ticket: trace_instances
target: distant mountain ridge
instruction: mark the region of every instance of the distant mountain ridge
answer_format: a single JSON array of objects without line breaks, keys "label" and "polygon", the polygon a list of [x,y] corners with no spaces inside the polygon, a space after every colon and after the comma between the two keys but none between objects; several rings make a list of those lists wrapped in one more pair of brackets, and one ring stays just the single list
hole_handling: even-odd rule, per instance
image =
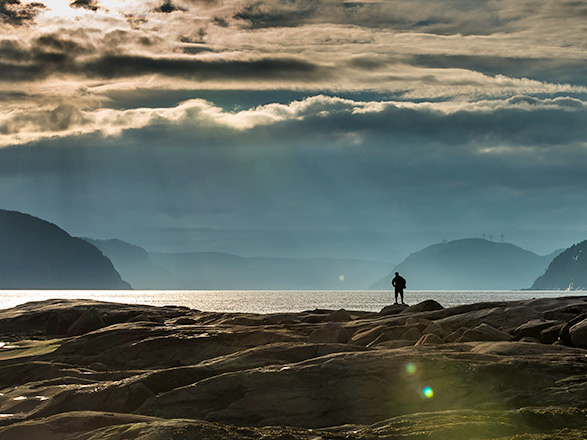
[{"label": "distant mountain ridge", "polygon": [[105,255],[109,258],[122,276],[126,280],[136,289],[148,290],[153,289],[186,289],[186,283],[175,277],[167,270],[153,262],[145,249],[118,239],[99,240],[87,238],[83,239],[87,241],[99,249]]},{"label": "distant mountain ridge", "polygon": [[536,279],[531,288],[537,290],[587,290],[587,240],[572,246],[564,251],[554,258],[544,273]]},{"label": "distant mountain ridge", "polygon": [[389,270],[389,263],[362,260],[321,258],[307,258],[242,257],[230,254],[206,252],[172,254],[160,253],[150,253],[152,260],[178,277],[190,283],[191,288],[206,289],[250,290],[365,290],[373,278]]},{"label": "distant mountain ridge", "polygon": [[132,287],[122,279],[109,259],[96,248],[82,239],[73,237],[57,226],[44,220],[16,211],[0,210],[0,289],[128,289]]},{"label": "distant mountain ridge", "polygon": [[142,248],[120,240],[98,240],[86,239],[109,257],[122,275],[126,279],[137,289],[212,290],[359,290],[366,289],[373,278],[385,273],[389,270],[389,264],[381,262],[349,259],[314,258],[244,257],[226,253],[214,252],[172,253],[149,252]]},{"label": "distant mountain ridge", "polygon": [[374,290],[388,290],[392,288],[390,283],[395,271],[399,272],[407,279],[408,289],[424,290],[512,290],[528,288],[536,277],[548,266],[554,255],[541,256],[509,243],[500,243],[482,239],[470,238],[432,245],[410,255],[391,272],[370,287]]}]

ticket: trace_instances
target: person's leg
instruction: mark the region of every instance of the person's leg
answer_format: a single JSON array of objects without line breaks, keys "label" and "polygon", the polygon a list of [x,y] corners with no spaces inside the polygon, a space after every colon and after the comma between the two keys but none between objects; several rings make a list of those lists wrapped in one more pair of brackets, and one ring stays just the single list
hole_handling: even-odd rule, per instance
[{"label": "person's leg", "polygon": [[395,290],[395,304],[399,303],[398,302],[398,292],[399,291]]},{"label": "person's leg", "polygon": [[401,299],[401,303],[404,304],[404,294],[402,289],[400,292]]}]

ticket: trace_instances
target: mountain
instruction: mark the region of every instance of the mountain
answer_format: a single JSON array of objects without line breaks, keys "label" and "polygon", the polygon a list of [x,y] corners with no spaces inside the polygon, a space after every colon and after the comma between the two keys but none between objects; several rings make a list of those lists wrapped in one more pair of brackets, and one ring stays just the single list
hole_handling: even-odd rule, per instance
[{"label": "mountain", "polygon": [[392,289],[390,282],[396,271],[407,279],[407,288],[417,290],[513,290],[527,288],[538,274],[542,273],[554,256],[540,256],[509,243],[500,243],[482,239],[471,238],[436,244],[410,255],[389,274],[375,283],[371,289],[386,290]]},{"label": "mountain", "polygon": [[131,283],[135,289],[151,290],[152,289],[186,289],[189,284],[177,278],[164,268],[154,263],[145,249],[118,239],[102,240],[84,239],[96,247],[111,260],[115,267],[124,279]]},{"label": "mountain", "polygon": [[578,290],[587,289],[587,240],[572,246],[554,258],[543,275],[536,279],[531,288],[537,290]]},{"label": "mountain", "polygon": [[389,270],[389,264],[363,260],[316,258],[310,259],[298,258],[244,257],[226,253],[212,252],[173,253],[149,252],[138,246],[117,239],[107,240],[99,240],[85,239],[103,252],[112,262],[121,275],[137,289],[154,290],[294,290],[354,290],[365,289],[371,280]]},{"label": "mountain", "polygon": [[14,211],[0,210],[0,289],[131,289],[130,285],[121,279],[111,262],[95,247],[83,240],[73,237],[56,225],[29,215]]},{"label": "mountain", "polygon": [[389,264],[363,260],[316,258],[307,259],[301,258],[244,257],[221,253],[198,252],[173,254],[159,253],[149,253],[154,263],[165,268],[179,279],[183,279],[188,283],[186,288],[195,289],[244,290],[354,290],[365,289],[373,278],[379,276],[389,270]]}]

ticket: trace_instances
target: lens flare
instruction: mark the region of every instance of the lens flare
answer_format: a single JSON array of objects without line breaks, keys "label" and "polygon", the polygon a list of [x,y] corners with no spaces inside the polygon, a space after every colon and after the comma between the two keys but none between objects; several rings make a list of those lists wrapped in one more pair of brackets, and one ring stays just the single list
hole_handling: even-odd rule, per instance
[{"label": "lens flare", "polygon": [[405,370],[407,374],[411,375],[415,374],[415,373],[417,369],[415,364],[413,363],[409,363],[405,365]]},{"label": "lens flare", "polygon": [[434,392],[433,392],[432,388],[428,387],[425,387],[423,390],[424,396],[428,398],[432,398],[434,396]]}]

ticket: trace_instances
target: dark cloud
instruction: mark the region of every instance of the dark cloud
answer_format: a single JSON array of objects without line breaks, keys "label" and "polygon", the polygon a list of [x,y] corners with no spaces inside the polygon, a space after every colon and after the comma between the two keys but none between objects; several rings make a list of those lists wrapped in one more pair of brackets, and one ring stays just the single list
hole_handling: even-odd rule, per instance
[{"label": "dark cloud", "polygon": [[212,21],[213,23],[214,24],[220,27],[228,27],[229,25],[228,21],[224,18],[220,17],[214,17]]},{"label": "dark cloud", "polygon": [[449,35],[459,33],[463,35],[486,35],[506,29],[510,21],[502,17],[484,0],[472,2],[461,2],[457,0],[448,0],[432,3],[428,2],[400,1],[391,2],[383,1],[356,2],[308,0],[278,0],[266,1],[256,0],[248,3],[232,17],[245,23],[247,28],[286,27],[293,27],[305,24],[325,23],[360,26],[367,28],[391,28],[397,31],[408,31],[413,30],[432,34]]},{"label": "dark cloud", "polygon": [[40,11],[41,10],[46,8],[44,4],[37,2],[23,3],[19,0],[0,0],[0,21],[11,25],[18,26],[32,22]]},{"label": "dark cloud", "polygon": [[70,3],[70,7],[75,8],[81,8],[93,11],[97,11],[101,8],[96,0],[75,0]]},{"label": "dark cloud", "polygon": [[56,73],[74,73],[76,69],[76,56],[90,53],[94,49],[77,41],[52,34],[48,34],[37,38],[31,42],[30,46],[25,46],[21,43],[10,40],[0,41],[0,80],[9,81],[26,81],[46,78]]},{"label": "dark cloud", "polygon": [[[156,74],[202,80],[266,80],[271,79],[280,80],[287,79],[304,81],[328,78],[330,74],[326,69],[305,60],[291,57],[270,57],[248,60],[206,60],[188,57],[154,57],[116,53],[117,46],[133,38],[142,46],[150,46],[158,42],[144,37],[139,38],[124,31],[113,31],[104,36],[103,43],[110,48],[109,53],[95,56],[96,48],[90,44],[52,34],[45,35],[37,38],[28,46],[13,40],[0,40],[0,80],[9,81],[22,81],[42,79],[58,74],[80,75],[90,78],[117,78]],[[187,53],[208,51],[208,48],[201,45],[184,48]],[[202,30],[199,39],[206,34]]]},{"label": "dark cloud", "polygon": [[178,7],[172,4],[171,0],[164,0],[161,5],[153,10],[155,12],[164,13],[168,14],[177,11],[184,11],[187,10],[181,7]]},{"label": "dark cloud", "polygon": [[74,124],[78,124],[83,122],[84,118],[81,112],[76,108],[70,105],[61,105],[47,111],[39,110],[22,113],[4,122],[0,122],[0,134],[8,135],[9,134],[16,134],[22,131],[23,128],[29,128],[34,126],[38,131],[57,132],[66,130]]},{"label": "dark cloud", "polygon": [[318,66],[303,60],[292,58],[267,58],[247,61],[235,60],[206,60],[186,58],[152,58],[140,56],[124,55],[106,55],[96,59],[76,66],[77,71],[89,77],[114,78],[150,74],[158,74],[205,80],[215,80],[296,79],[315,79],[327,77],[328,73]]}]

